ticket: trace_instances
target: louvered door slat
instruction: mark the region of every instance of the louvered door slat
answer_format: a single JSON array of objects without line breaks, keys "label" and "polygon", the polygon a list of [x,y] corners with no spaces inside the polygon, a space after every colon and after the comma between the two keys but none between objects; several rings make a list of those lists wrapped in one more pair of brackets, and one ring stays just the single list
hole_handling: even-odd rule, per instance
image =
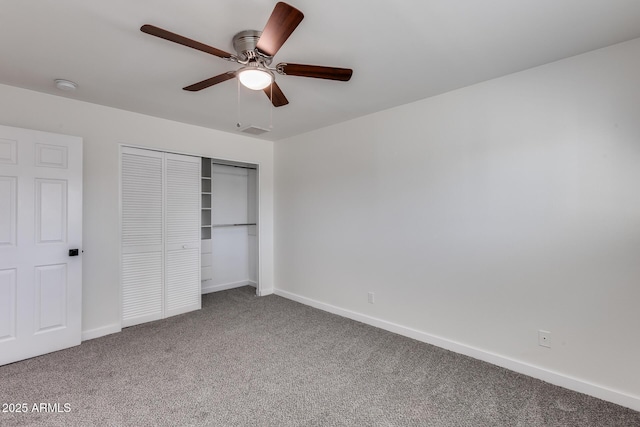
[{"label": "louvered door slat", "polygon": [[200,163],[171,159],[167,159],[167,203],[166,207],[167,223],[167,245],[199,242],[200,238]]},{"label": "louvered door slat", "polygon": [[162,240],[162,158],[150,157],[140,150],[132,152],[124,152],[122,156],[122,245],[131,247],[140,246],[158,245],[158,250],[161,250]]},{"label": "louvered door slat", "polygon": [[168,313],[175,314],[179,311],[189,311],[188,309],[194,307],[198,307],[201,295],[200,291],[199,262],[199,249],[189,249],[180,251],[171,251],[167,253],[166,309]]},{"label": "louvered door slat", "polygon": [[200,308],[200,187],[201,159],[196,157],[126,147],[122,149],[121,191],[122,255],[122,326],[129,326],[182,313]]},{"label": "louvered door slat", "polygon": [[165,269],[166,273],[165,292],[165,315],[170,316],[193,310],[199,309],[201,305],[200,262],[200,240],[201,162],[200,158],[167,154],[166,163],[166,202],[165,206],[166,222],[166,246]]},{"label": "louvered door slat", "polygon": [[121,188],[122,210],[121,221],[122,233],[121,237],[122,247],[122,321],[124,327],[162,318],[163,312],[163,166],[162,153],[123,147],[122,158]]}]

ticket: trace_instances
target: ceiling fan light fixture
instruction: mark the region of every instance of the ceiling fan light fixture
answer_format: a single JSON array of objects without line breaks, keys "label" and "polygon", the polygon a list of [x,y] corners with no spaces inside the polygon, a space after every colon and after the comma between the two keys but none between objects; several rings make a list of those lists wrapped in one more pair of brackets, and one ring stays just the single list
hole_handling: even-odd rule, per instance
[{"label": "ceiling fan light fixture", "polygon": [[[304,13],[283,1],[279,1],[275,6],[263,30],[247,30],[237,33],[232,39],[236,54],[232,54],[150,24],[141,25],[140,30],[144,33],[218,57],[241,65],[243,68],[226,72],[187,86],[183,90],[196,92],[238,77],[237,87],[242,85],[252,90],[262,90],[275,108],[290,104],[275,80],[275,74],[305,77],[341,81],[349,81],[354,70],[349,69],[314,65],[285,63],[280,63],[274,68],[270,68],[273,58],[304,18]],[[240,90],[238,90],[238,99],[240,99]]]},{"label": "ceiling fan light fixture", "polygon": [[274,81],[274,76],[272,72],[264,68],[252,66],[248,66],[239,70],[237,75],[240,82],[246,87],[252,90],[262,90],[271,85]]}]

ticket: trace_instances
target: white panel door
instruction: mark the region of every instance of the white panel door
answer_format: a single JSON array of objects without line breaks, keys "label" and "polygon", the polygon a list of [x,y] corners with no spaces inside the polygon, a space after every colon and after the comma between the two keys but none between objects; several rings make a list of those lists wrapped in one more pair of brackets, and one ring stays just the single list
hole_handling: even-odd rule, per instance
[{"label": "white panel door", "polygon": [[[81,341],[81,314],[82,268],[81,259],[82,227],[82,138],[9,127],[0,126],[0,365],[78,345]],[[77,256],[72,256],[70,249],[77,249]]]},{"label": "white panel door", "polygon": [[165,317],[179,314],[201,308],[200,257],[200,236],[201,170],[201,159],[197,157],[166,153],[166,190],[165,213],[166,217],[165,272],[166,281],[165,286]]},{"label": "white panel door", "polygon": [[122,277],[122,326],[125,327],[163,318],[163,260],[164,256],[163,245],[163,153],[154,151],[123,147],[121,162],[121,231],[122,257],[121,261]]}]

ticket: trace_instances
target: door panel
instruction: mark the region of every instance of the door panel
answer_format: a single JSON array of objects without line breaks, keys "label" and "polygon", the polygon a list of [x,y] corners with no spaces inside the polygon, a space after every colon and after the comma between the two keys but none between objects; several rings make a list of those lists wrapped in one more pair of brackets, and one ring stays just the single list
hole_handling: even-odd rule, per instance
[{"label": "door panel", "polygon": [[165,206],[166,224],[165,269],[166,273],[165,294],[165,317],[179,314],[201,308],[200,258],[201,184],[201,158],[195,157],[166,153],[166,201]]},{"label": "door panel", "polygon": [[81,344],[82,289],[82,256],[68,257],[69,249],[81,249],[82,241],[82,138],[9,127],[0,125],[0,365]]},{"label": "door panel", "polygon": [[162,251],[154,252],[122,254],[122,317],[123,327],[129,326],[162,318]]},{"label": "door panel", "polygon": [[0,246],[15,246],[16,242],[17,226],[17,219],[16,212],[17,206],[16,177],[4,177],[0,176]]},{"label": "door panel", "polygon": [[147,150],[124,147],[122,152],[121,175],[121,192],[122,206],[121,210],[122,244],[122,325],[124,327],[162,318],[163,308],[163,275],[162,271],[163,247],[163,153]]},{"label": "door panel", "polygon": [[0,138],[0,163],[9,164],[17,164],[17,141],[15,140]]},{"label": "door panel", "polygon": [[67,276],[66,264],[60,264],[58,265],[38,266],[34,269],[36,273],[35,288],[36,326],[36,333],[42,333],[55,328],[62,328],[66,326]]},{"label": "door panel", "polygon": [[123,149],[122,160],[122,246],[136,252],[136,247],[148,247],[152,250],[161,251],[162,242],[162,209],[163,205],[162,166],[162,157],[151,157],[156,152],[145,153],[150,150]]},{"label": "door panel", "polygon": [[0,270],[0,342],[15,339],[16,335],[16,307],[17,285],[17,279],[16,268],[10,269]]},{"label": "door panel", "polygon": [[200,236],[200,159],[188,156],[180,156],[185,159],[176,159],[177,155],[167,159],[166,172],[167,177],[166,204],[166,228],[167,248],[171,250],[182,249],[184,244],[195,245],[199,248]]},{"label": "door panel", "polygon": [[201,305],[200,272],[200,248],[169,251],[167,253],[166,268],[167,273],[166,288],[166,317],[194,310],[199,309]]},{"label": "door panel", "polygon": [[42,244],[51,243],[65,243],[67,235],[66,228],[68,222],[67,211],[67,182],[64,180],[54,180],[36,179],[35,199],[36,201],[35,211],[36,221],[36,243]]},{"label": "door panel", "polygon": [[68,160],[68,148],[64,146],[37,143],[35,146],[36,166],[40,167],[67,168]]}]

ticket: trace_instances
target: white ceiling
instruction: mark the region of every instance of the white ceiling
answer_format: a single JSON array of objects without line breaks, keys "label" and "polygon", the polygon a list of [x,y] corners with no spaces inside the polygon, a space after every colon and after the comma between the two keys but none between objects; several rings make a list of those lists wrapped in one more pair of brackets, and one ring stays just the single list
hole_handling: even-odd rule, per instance
[{"label": "white ceiling", "polygon": [[[289,76],[277,76],[277,81],[291,104],[270,111],[270,102],[262,92],[241,91],[241,124],[267,127],[273,113],[273,131],[260,136],[273,141],[301,133],[609,45],[640,37],[640,0],[351,0],[288,0],[306,15],[303,21],[276,56],[274,62],[291,62],[353,68],[353,78],[347,83]],[[113,0],[103,1],[69,0],[0,0],[0,83],[236,133],[238,88],[235,79],[192,94],[180,88],[239,66],[216,57],[142,33],[138,28],[149,23],[232,53],[231,37],[240,30],[263,28],[276,2],[272,0]],[[54,88],[54,78],[74,80],[80,88],[70,95]]]}]

